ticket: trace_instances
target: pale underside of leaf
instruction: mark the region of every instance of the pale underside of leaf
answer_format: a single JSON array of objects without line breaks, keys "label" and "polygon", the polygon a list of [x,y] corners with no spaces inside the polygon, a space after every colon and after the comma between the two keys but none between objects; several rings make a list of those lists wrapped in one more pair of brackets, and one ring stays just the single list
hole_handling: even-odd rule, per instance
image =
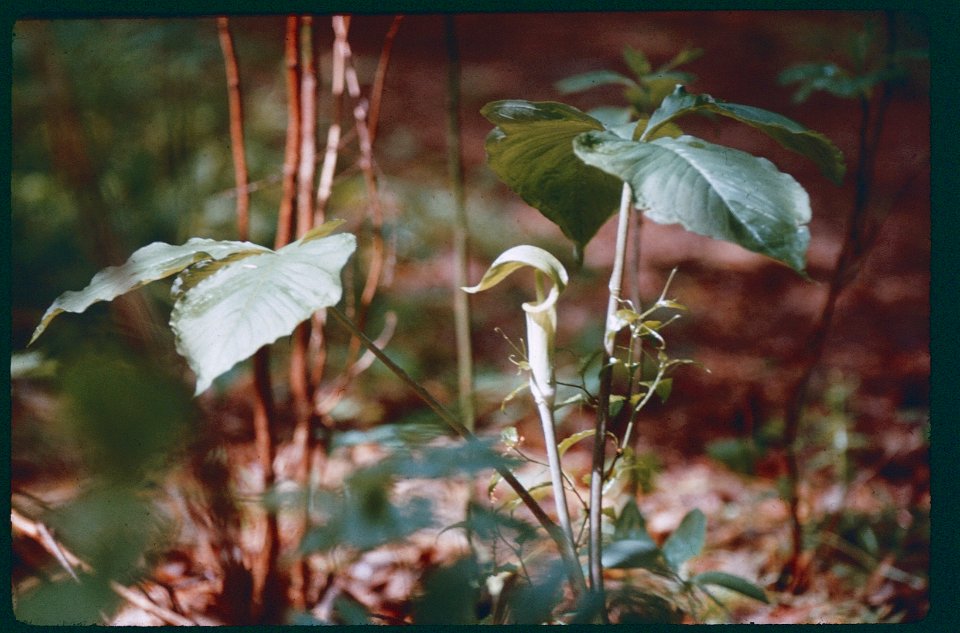
[{"label": "pale underside of leaf", "polygon": [[229,262],[186,289],[175,303],[170,323],[176,337],[177,349],[197,375],[196,394],[206,390],[215,378],[250,356],[259,348],[289,334],[296,326],[318,310],[336,304],[341,296],[340,270],[356,247],[355,237],[349,234],[339,234],[288,245],[276,252],[269,251]]},{"label": "pale underside of leaf", "polygon": [[59,296],[46,311],[32,336],[30,343],[36,340],[56,316],[62,312],[81,313],[94,303],[111,300],[154,281],[174,275],[199,262],[218,259],[237,253],[270,252],[265,248],[248,242],[222,241],[203,238],[192,238],[182,245],[172,245],[161,242],[153,243],[136,250],[124,264],[106,268],[97,273],[84,289],[77,291],[68,291]]},{"label": "pale underside of leaf", "polygon": [[687,93],[683,86],[677,85],[672,94],[668,95],[650,118],[643,140],[651,140],[655,131],[661,126],[683,115],[698,112],[707,112],[731,118],[763,132],[785,148],[805,156],[814,162],[825,176],[837,185],[841,184],[846,168],[843,154],[827,137],[777,113],[752,106],[723,102],[705,94],[698,95]]},{"label": "pale underside of leaf", "polygon": [[582,160],[624,180],[631,185],[637,206],[649,217],[660,224],[679,223],[692,232],[731,242],[781,261],[798,271],[804,270],[809,233],[806,225],[812,217],[808,194],[791,176],[780,171],[769,161],[735,149],[712,144],[690,136],[658,139],[649,143],[628,141],[608,132],[592,132],[577,137],[574,150]]}]

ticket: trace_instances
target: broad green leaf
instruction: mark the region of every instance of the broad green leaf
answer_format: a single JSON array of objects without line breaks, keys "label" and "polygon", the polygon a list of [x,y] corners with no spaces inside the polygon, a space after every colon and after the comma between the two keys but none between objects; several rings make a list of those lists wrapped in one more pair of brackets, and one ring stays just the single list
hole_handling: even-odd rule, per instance
[{"label": "broad green leaf", "polygon": [[176,337],[177,349],[197,375],[197,395],[208,388],[214,379],[254,353],[259,348],[289,334],[296,326],[318,310],[336,304],[341,296],[340,270],[356,247],[354,235],[338,234],[305,242],[294,242],[275,252],[268,249],[222,265],[212,261],[200,280],[188,272],[171,314],[170,325]]},{"label": "broad green leaf", "polygon": [[182,245],[172,245],[160,242],[153,243],[136,250],[124,264],[107,268],[97,273],[86,287],[79,291],[67,291],[57,298],[46,311],[31,338],[30,345],[39,337],[54,318],[62,312],[82,313],[92,304],[102,301],[108,301],[152,282],[174,275],[199,262],[220,259],[236,253],[256,254],[270,251],[266,248],[248,242],[222,241],[194,237]]},{"label": "broad green leaf", "polygon": [[677,85],[672,93],[663,100],[660,106],[652,115],[642,139],[649,140],[658,127],[682,115],[697,112],[708,112],[731,118],[755,128],[769,136],[787,149],[801,154],[812,160],[826,177],[838,185],[842,182],[845,171],[844,155],[827,137],[781,115],[759,108],[719,101],[706,94],[696,95],[688,93],[681,85]]},{"label": "broad green leaf", "polygon": [[598,169],[585,164],[573,154],[573,139],[583,132],[604,130],[603,124],[573,107],[551,102],[497,101],[486,105],[480,112],[496,126],[487,137],[486,148],[490,168],[524,200],[557,225],[566,236],[573,241],[579,253],[618,207],[622,185],[620,181]]},{"label": "broad green leaf", "polygon": [[668,564],[675,572],[679,571],[681,565],[691,558],[699,554],[704,546],[706,531],[706,519],[703,513],[698,509],[694,509],[686,514],[678,527],[663,544],[663,554]]},{"label": "broad green leaf", "polygon": [[604,547],[602,552],[601,559],[603,567],[613,569],[631,569],[635,568],[656,569],[662,567],[663,553],[648,537],[644,539],[627,539],[615,541]]},{"label": "broad green leaf", "polygon": [[598,70],[575,75],[556,82],[554,86],[558,91],[564,94],[576,93],[601,86],[610,85],[637,86],[636,82],[629,78],[621,74],[614,71],[604,70]]},{"label": "broad green leaf", "polygon": [[590,132],[577,137],[574,151],[583,160],[631,184],[636,204],[652,220],[662,224],[679,223],[692,232],[728,241],[783,262],[798,271],[803,271],[809,239],[808,224],[811,212],[808,193],[789,175],[781,172],[769,161],[738,150],[709,143],[693,137],[661,138],[651,142],[626,141],[608,132]]},{"label": "broad green leaf", "polygon": [[741,594],[765,603],[769,601],[763,589],[752,583],[740,577],[723,572],[715,571],[709,571],[694,576],[690,581],[699,586],[714,585],[737,592]]}]

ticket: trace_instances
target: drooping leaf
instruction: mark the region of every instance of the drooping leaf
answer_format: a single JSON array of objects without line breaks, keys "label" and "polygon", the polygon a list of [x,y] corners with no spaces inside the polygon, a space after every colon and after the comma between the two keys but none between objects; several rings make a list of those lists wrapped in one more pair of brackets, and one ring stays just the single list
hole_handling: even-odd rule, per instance
[{"label": "drooping leaf", "polygon": [[326,237],[292,243],[275,252],[268,250],[223,263],[215,261],[207,264],[200,279],[188,270],[181,284],[182,291],[174,305],[170,323],[175,335],[178,352],[185,357],[197,376],[196,394],[206,390],[215,378],[250,356],[258,349],[289,333],[315,311],[336,304],[341,296],[340,270],[357,246],[354,235],[337,234]]},{"label": "drooping leaf", "polygon": [[582,132],[604,130],[603,124],[575,108],[554,102],[499,101],[487,104],[480,112],[496,126],[487,137],[486,148],[490,168],[524,200],[557,225],[580,251],[618,207],[622,185],[616,178],[582,162],[574,155],[572,142]]},{"label": "drooping leaf", "polygon": [[221,259],[236,253],[253,254],[271,252],[267,248],[247,242],[223,241],[201,238],[192,238],[182,245],[172,245],[161,242],[152,243],[135,251],[124,264],[103,269],[95,275],[87,287],[79,291],[68,291],[59,296],[46,311],[30,339],[31,344],[39,337],[54,318],[62,312],[82,313],[92,304],[102,301],[108,301],[152,282],[174,275],[199,262]]},{"label": "drooping leaf", "polygon": [[679,571],[681,565],[691,558],[699,554],[704,546],[706,531],[706,516],[698,509],[694,509],[686,514],[678,527],[663,544],[663,554],[670,567],[675,571]]},{"label": "drooping leaf", "polygon": [[755,128],[772,138],[786,149],[796,152],[812,160],[826,177],[838,185],[842,182],[846,167],[842,152],[825,136],[781,115],[756,107],[719,101],[706,94],[695,95],[687,92],[681,85],[677,85],[672,93],[663,100],[660,106],[651,116],[643,138],[649,140],[658,127],[685,114],[707,112],[731,118]]},{"label": "drooping leaf", "polygon": [[691,580],[695,585],[702,586],[712,585],[725,588],[765,603],[769,601],[763,589],[741,577],[723,572],[715,571],[709,571],[694,576]]},{"label": "drooping leaf", "polygon": [[631,185],[636,204],[654,221],[665,224],[679,223],[692,232],[728,241],[783,262],[798,271],[803,271],[809,239],[808,224],[811,212],[808,193],[791,176],[780,171],[769,161],[738,150],[708,143],[694,137],[660,138],[651,142],[626,141],[608,132],[590,132],[578,136],[574,144],[576,153],[582,160],[624,180]]}]

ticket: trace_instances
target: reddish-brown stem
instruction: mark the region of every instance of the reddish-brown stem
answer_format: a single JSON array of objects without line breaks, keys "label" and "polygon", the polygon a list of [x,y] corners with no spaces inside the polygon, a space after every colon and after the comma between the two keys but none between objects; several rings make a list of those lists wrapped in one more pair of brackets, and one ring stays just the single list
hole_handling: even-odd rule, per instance
[{"label": "reddish-brown stem", "polygon": [[300,44],[300,19],[296,16],[289,16],[286,21],[285,42],[285,54],[288,118],[283,173],[282,194],[279,212],[275,242],[275,248],[279,248],[290,242],[294,234],[293,210],[297,200],[297,178],[300,153],[300,131],[301,123],[299,42]]},{"label": "reddish-brown stem", "polygon": [[228,90],[228,96],[230,116],[230,132],[237,196],[236,214],[238,238],[243,241],[249,239],[249,206],[248,175],[244,148],[243,115],[238,64],[228,18],[220,17],[217,21],[220,42],[224,57]]},{"label": "reddish-brown stem", "polygon": [[367,119],[370,141],[372,145],[376,138],[378,130],[381,102],[385,83],[386,73],[390,60],[392,48],[400,25],[404,16],[399,15],[394,17],[390,27],[386,33],[371,91],[369,113]]},{"label": "reddish-brown stem", "polygon": [[[299,137],[299,163],[297,173],[297,210],[296,235],[299,239],[313,227],[316,219],[313,191],[316,170],[317,68],[314,46],[314,25],[312,17],[304,15],[301,19],[298,51],[288,50],[288,55],[297,57],[301,60],[297,109],[300,116]],[[296,459],[293,480],[305,491],[308,484],[309,464],[311,450],[312,415],[311,396],[312,391],[310,358],[322,368],[323,358],[322,330],[312,322],[306,322],[299,325],[293,333],[290,363],[290,390],[294,413],[295,424],[292,442]],[[307,571],[303,560],[294,560],[291,565],[289,595],[292,608],[302,610],[306,608]],[[298,542],[305,533],[307,526],[306,512],[303,507],[290,534]],[[311,350],[311,338],[317,343]]]},{"label": "reddish-brown stem", "polygon": [[[249,205],[248,174],[244,148],[242,103],[239,70],[228,18],[219,17],[217,23],[226,70],[229,100],[231,145],[233,155],[237,193],[237,225],[238,237],[242,240],[248,239],[249,219]],[[266,491],[273,483],[273,458],[274,449],[271,431],[274,410],[270,376],[268,347],[262,347],[254,355],[254,413],[253,420],[258,461],[262,472],[261,490]],[[277,607],[272,596],[265,595],[268,587],[276,587],[278,528],[275,515],[267,513],[262,523],[263,535],[263,545],[255,557],[252,565],[253,589],[251,604],[251,613],[255,621],[273,616],[271,610]]]},{"label": "reddish-brown stem", "polygon": [[[302,63],[301,74],[300,105],[301,117],[300,157],[298,177],[297,218],[296,236],[301,237],[314,226],[314,199],[312,195],[316,160],[317,78],[313,41],[313,19],[305,15],[302,19],[301,54]],[[317,220],[323,221],[322,214]]]}]

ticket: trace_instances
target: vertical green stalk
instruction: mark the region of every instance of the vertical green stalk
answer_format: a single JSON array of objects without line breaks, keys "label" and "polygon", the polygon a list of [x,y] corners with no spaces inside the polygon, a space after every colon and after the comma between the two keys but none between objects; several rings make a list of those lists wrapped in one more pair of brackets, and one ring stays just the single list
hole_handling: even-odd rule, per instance
[{"label": "vertical green stalk", "polygon": [[466,212],[460,131],[460,83],[461,79],[458,43],[454,15],[446,15],[445,20],[446,44],[448,59],[447,94],[447,152],[449,177],[454,198],[455,214],[453,228],[453,240],[454,252],[453,307],[457,355],[459,402],[464,425],[472,431],[475,426],[475,413],[472,351],[470,335],[470,317],[469,296],[458,290],[467,285],[468,220]]},{"label": "vertical green stalk", "polygon": [[[623,187],[619,212],[614,262],[609,284],[609,297],[606,315],[603,362],[601,368],[599,401],[590,482],[589,510],[590,522],[589,547],[589,572],[592,591],[603,597],[602,543],[601,536],[602,498],[602,488],[604,475],[605,447],[612,381],[616,331],[616,312],[619,306],[626,252],[626,245],[632,199],[632,191],[626,182]],[[606,622],[606,608],[600,610]]]}]

